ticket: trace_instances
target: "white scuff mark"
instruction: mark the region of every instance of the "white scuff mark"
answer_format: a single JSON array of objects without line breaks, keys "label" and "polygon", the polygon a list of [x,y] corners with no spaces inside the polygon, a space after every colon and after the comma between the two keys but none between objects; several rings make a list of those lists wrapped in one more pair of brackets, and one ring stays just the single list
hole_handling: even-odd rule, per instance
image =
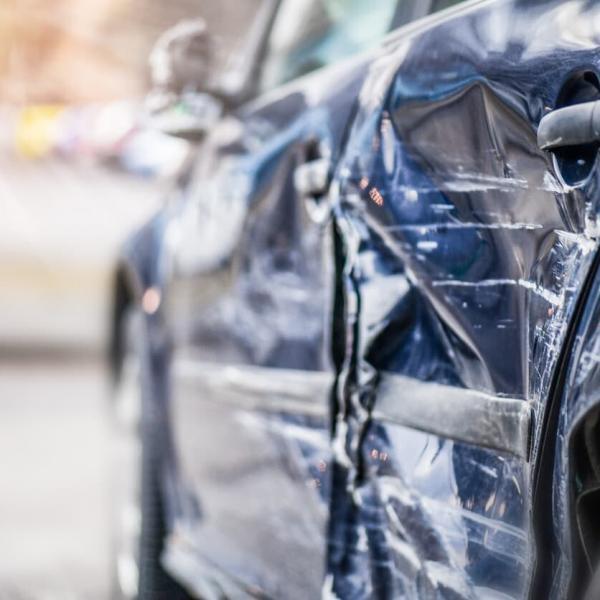
[{"label": "white scuff mark", "polygon": [[382,119],[381,128],[381,136],[383,148],[383,156],[384,166],[387,173],[392,174],[395,168],[395,134],[392,123],[388,115]]},{"label": "white scuff mark", "polygon": [[394,187],[392,191],[403,194],[411,190],[417,193],[422,194],[437,194],[445,192],[470,193],[481,192],[491,192],[514,193],[515,190],[522,189],[529,189],[528,186],[515,185],[511,185],[512,180],[507,180],[499,179],[505,184],[476,182],[465,180],[448,180],[436,186],[412,187],[400,185]]},{"label": "white scuff mark", "polygon": [[416,203],[418,201],[419,195],[417,190],[415,189],[407,189],[404,194],[406,200],[412,203]]},{"label": "white scuff mark", "polygon": [[515,486],[515,487],[517,490],[519,496],[522,494],[521,487],[518,479],[514,474],[511,478],[511,480]]},{"label": "white scuff mark", "polygon": [[333,588],[334,582],[334,578],[332,574],[329,574],[325,577],[322,589],[321,600],[342,600],[334,593]]},{"label": "white scuff mark", "polygon": [[[401,275],[394,275],[366,284],[363,288],[363,295],[364,301],[363,306],[364,322],[372,325],[371,331],[382,329],[387,326],[385,316],[391,313],[399,298],[405,297],[410,292],[411,287],[406,277]],[[377,266],[374,262],[374,270]]]},{"label": "white scuff mark", "polygon": [[590,252],[595,252],[598,246],[597,240],[586,237],[581,234],[560,230],[556,230],[556,234],[562,244],[563,243],[566,247],[567,244],[576,246],[581,250],[582,256],[587,256]]},{"label": "white scuff mark", "polygon": [[547,171],[544,175],[543,184],[543,190],[555,193],[564,193],[564,189],[556,178],[551,173]]},{"label": "white scuff mark", "polygon": [[445,181],[435,186],[410,187],[405,185],[398,185],[394,187],[394,191],[404,194],[408,191],[426,194],[445,192],[471,193],[476,192],[513,192],[517,190],[531,190],[547,192],[555,194],[565,194],[565,189],[551,173],[546,172],[542,181],[532,185],[525,179],[514,179],[499,177],[492,177],[462,173],[457,171],[454,178]]},{"label": "white scuff mark", "polygon": [[387,226],[384,230],[393,232],[398,231],[414,231],[426,233],[431,230],[442,229],[452,230],[465,229],[488,230],[524,230],[529,231],[542,229],[544,225],[532,223],[489,223],[467,222],[447,222],[443,223],[410,224]]},{"label": "white scuff mark", "polygon": [[487,466],[484,464],[480,462],[472,460],[471,463],[482,471],[490,477],[494,479],[498,479],[498,474],[497,470]]},{"label": "white scuff mark", "polygon": [[365,526],[358,527],[358,538],[356,546],[356,549],[361,552],[368,552],[369,548],[367,532]]},{"label": "white scuff mark", "polygon": [[432,251],[437,249],[439,245],[438,242],[434,241],[419,241],[417,244],[417,248],[424,251]]},{"label": "white scuff mark", "polygon": [[346,422],[338,418],[337,427],[337,431],[332,444],[332,453],[335,461],[340,465],[348,469],[352,468],[352,462],[346,451],[345,444],[348,430],[348,426]]},{"label": "white scuff mark", "polygon": [[432,282],[433,287],[461,287],[470,288],[487,287],[510,286],[517,286],[522,287],[541,297],[550,304],[557,307],[562,307],[564,303],[564,297],[553,292],[533,282],[523,279],[489,279],[475,282],[462,281],[456,280],[444,280]]},{"label": "white scuff mark", "polygon": [[549,303],[557,307],[562,307],[564,302],[564,297],[557,294],[533,282],[523,279],[519,279],[517,284],[527,289],[538,295],[544,299]]},{"label": "white scuff mark", "polygon": [[547,142],[546,143],[543,147],[541,147],[542,150],[546,150],[555,149],[561,146],[564,146],[563,139],[565,139],[561,136],[560,136],[553,138]]},{"label": "white scuff mark", "polygon": [[435,203],[430,205],[430,208],[437,211],[450,211],[456,208],[454,207],[456,206],[449,204]]},{"label": "white scuff mark", "polygon": [[527,187],[528,181],[524,179],[501,177],[491,176],[478,173],[471,173],[459,172],[456,179],[480,182],[498,184],[509,184],[515,187]]},{"label": "white scuff mark", "polygon": [[506,285],[517,285],[519,280],[509,279],[489,279],[487,280],[481,280],[476,282],[472,282],[459,280],[441,280],[433,282],[433,287],[492,287]]},{"label": "white scuff mark", "polygon": [[407,279],[411,285],[413,287],[417,287],[421,284],[419,279],[411,268],[407,266],[405,272]]}]

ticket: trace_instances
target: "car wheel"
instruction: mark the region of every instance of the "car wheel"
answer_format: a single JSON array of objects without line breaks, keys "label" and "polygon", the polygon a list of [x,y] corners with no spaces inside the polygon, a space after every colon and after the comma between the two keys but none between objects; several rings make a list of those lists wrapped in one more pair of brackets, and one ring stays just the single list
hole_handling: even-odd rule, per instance
[{"label": "car wheel", "polygon": [[149,415],[149,395],[152,390],[152,374],[148,366],[149,359],[144,341],[144,325],[142,316],[130,309],[123,318],[124,354],[119,377],[115,390],[114,409],[114,437],[113,482],[113,542],[112,559],[113,599],[118,600],[188,600],[189,596],[162,568],[161,559],[166,531],[164,520],[164,508],[159,478],[160,468],[160,450],[155,421]]},{"label": "car wheel", "polygon": [[571,592],[573,597],[580,597],[586,600],[597,600],[600,596],[600,518],[598,514],[598,504],[600,500],[600,410],[596,409],[587,414],[574,432],[571,449],[571,457],[574,473],[572,484],[572,494],[574,514],[574,530],[573,579]]}]

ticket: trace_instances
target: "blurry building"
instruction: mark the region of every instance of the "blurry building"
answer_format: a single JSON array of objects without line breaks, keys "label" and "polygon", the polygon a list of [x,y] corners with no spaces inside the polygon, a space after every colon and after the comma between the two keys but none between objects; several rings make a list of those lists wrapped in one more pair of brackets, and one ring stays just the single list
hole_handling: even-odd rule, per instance
[{"label": "blurry building", "polygon": [[170,26],[185,18],[201,16],[207,20],[212,31],[222,38],[222,47],[232,51],[247,29],[259,0],[3,0],[0,4],[0,104],[97,102],[140,96],[147,87],[147,59],[150,48],[160,33]]}]

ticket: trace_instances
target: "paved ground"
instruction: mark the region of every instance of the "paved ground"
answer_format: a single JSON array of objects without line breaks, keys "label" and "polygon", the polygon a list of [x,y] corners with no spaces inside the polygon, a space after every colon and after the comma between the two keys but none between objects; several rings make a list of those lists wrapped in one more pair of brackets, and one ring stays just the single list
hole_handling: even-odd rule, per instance
[{"label": "paved ground", "polygon": [[24,360],[0,361],[0,454],[2,458],[0,474],[0,600],[99,600],[108,598],[109,514],[110,479],[109,474],[109,433],[106,386],[102,365],[92,360]]},{"label": "paved ground", "polygon": [[17,160],[0,151],[0,403],[0,600],[107,600],[109,585],[109,420],[106,383],[100,359],[93,359],[105,345],[110,279],[118,248],[130,231],[146,220],[158,205],[162,186],[91,165],[73,166],[61,161],[30,163]]},{"label": "paved ground", "polygon": [[0,414],[0,600],[107,600],[109,584],[109,455],[108,396],[101,362],[91,358],[105,343],[110,276],[120,244],[131,230],[147,219],[158,205],[162,186],[93,166],[73,166],[60,161],[30,163],[16,160],[0,152]]},{"label": "paved ground", "polygon": [[165,191],[166,184],[147,181],[104,168],[90,165],[74,165],[58,160],[31,162],[14,159],[0,152],[0,281],[3,287],[0,296],[0,348],[27,347],[99,346],[103,343],[109,302],[109,287],[118,251],[127,236],[156,210]]}]

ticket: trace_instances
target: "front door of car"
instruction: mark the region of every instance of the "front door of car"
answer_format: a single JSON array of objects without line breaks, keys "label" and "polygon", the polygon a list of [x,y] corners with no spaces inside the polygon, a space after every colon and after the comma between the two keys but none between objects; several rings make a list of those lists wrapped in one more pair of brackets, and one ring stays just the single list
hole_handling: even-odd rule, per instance
[{"label": "front door of car", "polygon": [[[598,140],[588,118],[581,127],[561,128],[546,119],[538,137],[541,119],[566,107],[600,99],[600,10],[591,2],[540,0],[473,1],[419,24],[406,38],[401,33],[371,70],[361,94],[361,105],[341,165],[336,218],[344,247],[349,359],[345,366],[337,447],[346,447],[345,462],[337,464],[337,513],[333,513],[333,541],[339,546],[330,563],[331,584],[336,597],[483,598],[525,598],[536,563],[547,566],[544,590],[533,595],[546,598],[553,583],[560,586],[569,570],[566,540],[553,546],[553,528],[552,515],[553,486],[540,487],[540,456],[550,456],[544,477],[553,477],[553,384],[597,249],[599,201]],[[554,493],[566,485],[559,472]],[[586,131],[569,142],[569,134]],[[546,562],[553,551],[557,562]]]},{"label": "front door of car", "polygon": [[377,42],[392,25],[398,0],[386,0],[374,8],[357,1],[293,0],[283,3],[273,31],[259,86],[264,90],[257,99],[228,114],[210,134],[199,151],[199,159],[187,188],[184,211],[167,232],[171,269],[164,305],[173,344],[171,410],[174,445],[180,477],[191,488],[195,506],[176,525],[177,539],[194,554],[196,573],[203,573],[228,596],[239,596],[241,589],[274,597],[318,597],[324,577],[331,463],[331,392],[335,372],[331,349],[335,249],[325,191],[368,64],[364,57],[299,77]]}]

